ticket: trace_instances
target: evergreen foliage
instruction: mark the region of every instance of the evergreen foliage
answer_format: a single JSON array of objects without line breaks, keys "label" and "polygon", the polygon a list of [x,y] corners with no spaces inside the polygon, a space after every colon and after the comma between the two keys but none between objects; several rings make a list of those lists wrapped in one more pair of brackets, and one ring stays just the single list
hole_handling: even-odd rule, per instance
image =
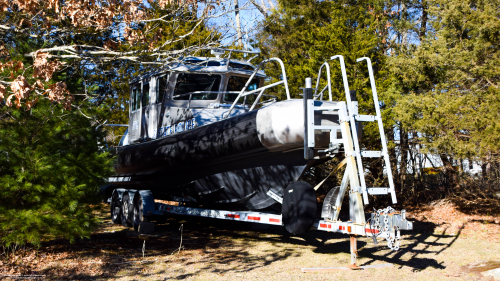
[{"label": "evergreen foliage", "polygon": [[[339,60],[329,60],[333,55],[343,55],[345,62],[350,90],[356,90],[360,114],[376,114],[369,79],[366,62],[356,63],[356,59],[363,57],[369,57],[372,61],[379,98],[382,102],[381,108],[387,134],[392,134],[394,123],[392,108],[396,96],[387,91],[390,85],[386,68],[385,39],[380,34],[387,33],[386,19],[387,15],[383,13],[383,2],[366,0],[354,1],[350,0],[334,1],[294,0],[279,1],[279,10],[267,19],[263,26],[263,30],[259,39],[259,46],[266,57],[277,57],[283,60],[286,68],[289,87],[293,98],[300,98],[298,89],[304,86],[306,77],[311,77],[315,88],[319,67],[327,61],[331,69],[332,93],[333,101],[346,101]],[[368,150],[380,150],[381,146],[378,128],[376,123],[365,123],[364,128],[364,134],[361,145]],[[367,166],[375,177],[382,176],[382,167],[380,162],[370,166],[370,160],[366,159]],[[266,70],[266,74],[275,77],[280,77],[280,68],[273,67]],[[323,68],[318,94],[326,85],[326,73]],[[323,100],[329,100],[327,89],[323,95]],[[282,99],[286,98],[283,90],[277,93]]]},{"label": "evergreen foliage", "polygon": [[[309,77],[317,78],[320,65],[327,61],[330,62],[335,100],[346,100],[338,61],[330,61],[330,57],[334,55],[343,55],[345,60],[351,89],[358,90],[363,104],[371,98],[371,92],[363,87],[368,87],[366,65],[356,63],[356,59],[362,57],[370,57],[374,66],[378,78],[382,76],[381,70],[385,60],[385,55],[380,51],[382,47],[382,39],[377,35],[377,31],[380,27],[378,19],[374,15],[370,1],[345,1],[285,0],[280,2],[280,10],[266,20],[259,41],[263,54],[267,57],[277,57],[283,60],[286,67],[290,88],[297,89],[304,86],[304,78]],[[269,70],[269,74],[279,75],[278,69]],[[296,97],[300,93],[296,92],[292,94]],[[323,81],[321,89],[327,84]],[[327,76],[322,73],[322,80]]]},{"label": "evergreen foliage", "polygon": [[60,105],[54,105],[44,99],[28,112],[23,109],[13,110],[1,107],[1,114],[8,115],[0,125],[0,244],[7,246],[14,244],[20,245],[27,244],[39,245],[42,240],[52,238],[68,238],[72,242],[75,238],[89,236],[97,222],[96,218],[92,215],[92,204],[97,202],[98,187],[103,184],[103,178],[111,173],[111,159],[108,154],[100,152],[98,140],[102,140],[104,134],[90,123],[89,119],[74,111],[63,111]]},{"label": "evergreen foliage", "polygon": [[[98,190],[105,177],[111,174],[112,158],[98,146],[104,145],[103,139],[104,135],[101,129],[97,130],[97,120],[107,116],[106,107],[97,107],[95,101],[90,101],[77,94],[86,91],[81,69],[68,67],[62,72],[55,73],[51,80],[47,81],[49,85],[64,80],[73,94],[73,104],[78,106],[78,110],[65,110],[61,104],[51,102],[42,96],[29,111],[24,106],[17,109],[5,106],[5,101],[0,103],[0,244],[4,246],[29,244],[38,245],[45,239],[56,238],[67,238],[71,240],[80,237],[89,236],[97,222],[96,218],[92,215],[92,204],[99,201]],[[5,43],[10,57],[23,62],[26,69],[9,74],[8,70],[4,71],[3,76],[24,74],[32,78],[33,67],[27,67],[33,64],[33,58],[22,55],[48,43],[20,35],[9,39]],[[35,79],[30,78],[29,82],[34,83]]]},{"label": "evergreen foliage", "polygon": [[499,86],[500,68],[498,64],[500,53],[498,46],[500,39],[500,11],[498,1],[483,0],[479,1],[428,1],[431,28],[420,44],[389,58],[392,73],[396,79],[396,87],[406,95],[401,96],[395,109],[397,119],[401,121],[404,126],[417,133],[424,152],[439,153],[444,161],[465,159],[486,161],[488,157],[498,155],[500,148],[500,125],[498,117],[500,110],[500,93]]},{"label": "evergreen foliage", "polygon": [[[350,89],[356,90],[361,114],[374,114],[365,65],[355,63],[355,59],[364,56],[370,57],[374,65],[376,83],[382,108],[382,114],[389,142],[389,152],[398,191],[406,190],[405,186],[411,184],[412,188],[405,195],[418,201],[422,193],[433,199],[445,196],[442,192],[429,195],[426,190],[432,190],[438,185],[443,187],[458,186],[460,180],[455,166],[465,160],[482,162],[483,177],[496,166],[498,171],[500,156],[500,147],[498,115],[500,111],[499,70],[500,15],[499,3],[489,0],[474,1],[414,0],[395,1],[343,0],[339,1],[283,0],[279,2],[279,9],[264,22],[258,43],[266,57],[273,56],[281,58],[286,66],[290,89],[297,89],[304,86],[304,78],[312,76],[314,84],[319,66],[327,60],[332,70],[333,100],[345,100],[338,61],[329,61],[330,56],[339,54],[344,56]],[[374,123],[367,123],[361,146],[369,150],[378,150],[379,137]],[[422,168],[429,153],[440,156],[444,167],[438,175],[426,175]],[[368,180],[378,181],[379,187],[382,171],[373,169],[381,164],[372,165],[371,159],[366,162]],[[267,69],[266,73],[279,77],[278,68]],[[498,185],[498,172],[494,181],[477,185]],[[283,100],[285,94],[281,90],[278,94]],[[292,96],[298,97],[301,92],[295,91]],[[325,86],[323,81],[318,90]]]}]

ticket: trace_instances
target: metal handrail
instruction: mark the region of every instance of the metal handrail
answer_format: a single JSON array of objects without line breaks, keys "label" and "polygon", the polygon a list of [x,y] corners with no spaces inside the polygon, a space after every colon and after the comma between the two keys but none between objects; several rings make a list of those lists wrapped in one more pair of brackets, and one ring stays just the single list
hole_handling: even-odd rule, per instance
[{"label": "metal handrail", "polygon": [[323,100],[323,92],[324,92],[326,88],[328,88],[329,94],[329,101],[333,101],[332,100],[331,79],[330,70],[329,64],[326,62],[324,62],[320,67],[317,80],[316,86],[314,94],[316,100],[317,96],[316,93],[317,93],[319,86],[320,79],[321,77],[322,69],[325,65],[326,68],[327,76],[327,86],[320,92],[321,100]]},{"label": "metal handrail", "polygon": [[[287,100],[291,99],[288,86],[286,74],[284,65],[281,59],[277,58],[270,58],[263,61],[257,66],[245,85],[241,91],[226,114],[225,118],[229,117],[231,112],[239,99],[254,92],[262,91],[268,88],[276,86],[284,83],[285,90],[287,95]],[[262,87],[243,94],[260,68],[266,63],[271,61],[276,61],[281,65],[282,75],[283,79],[281,81]],[[258,98],[254,103],[258,102]],[[255,106],[253,104],[252,108]]]},{"label": "metal handrail", "polygon": [[263,88],[258,95],[255,101],[249,110],[250,111],[252,111],[255,107],[257,105],[257,101],[259,101],[263,95],[263,94],[266,89],[267,88]]},{"label": "metal handrail", "polygon": [[343,81],[347,104],[348,110],[349,119],[356,157],[355,156],[359,172],[359,176],[361,187],[361,191],[363,195],[364,204],[368,204],[368,197],[366,189],[366,184],[363,171],[364,171],[361,160],[360,147],[358,140],[355,118],[354,120],[354,108],[352,108],[352,104],[351,100],[350,93],[345,66],[344,60],[342,55],[331,56],[331,60],[339,59]]},{"label": "metal handrail", "polygon": [[260,51],[251,51],[245,50],[231,49],[225,48],[209,47],[210,48],[205,48],[207,49],[217,51],[225,51],[241,53],[254,54],[260,54]]},{"label": "metal handrail", "polygon": [[120,127],[127,127],[130,125],[126,124],[102,124],[105,126]]},{"label": "metal handrail", "polygon": [[[192,95],[195,94],[206,94],[215,93],[220,94],[218,93],[227,94],[240,94],[240,92],[238,91],[193,91],[195,92],[191,92],[183,94],[172,96],[172,99],[179,97],[186,96],[190,96],[189,100],[188,101],[188,105],[187,109],[191,108],[190,107],[190,103],[192,99]],[[253,90],[249,92],[247,92],[243,95],[241,96],[245,97],[251,94],[255,95],[257,95],[256,101],[258,101],[262,96],[266,97],[270,97],[277,98],[276,96],[272,95],[262,95],[263,91],[276,83],[273,83],[273,84],[265,86],[256,90]],[[255,101],[253,106],[252,104],[252,106],[249,111],[250,111],[254,108],[255,104]],[[256,94],[257,90],[258,90],[262,91],[260,92],[262,93]],[[280,82],[276,82],[281,84],[282,82],[281,80]]]},{"label": "metal handrail", "polygon": [[361,62],[366,60],[370,81],[372,91],[373,99],[375,107],[379,130],[380,135],[383,148],[382,154],[384,155],[384,159],[386,163],[389,186],[392,191],[391,194],[393,203],[394,205],[397,201],[395,193],[395,189],[393,181],[392,172],[390,168],[390,164],[389,157],[386,144],[386,140],[382,121],[381,117],[380,106],[376,89],[371,60],[367,57],[363,57],[356,60],[356,62]]},{"label": "metal handrail", "polygon": [[338,58],[340,63],[342,76],[343,80],[344,89],[346,94],[346,98],[349,114],[351,111],[351,102],[350,93],[345,66],[344,60],[342,55],[331,56],[331,60],[334,60]]},{"label": "metal handrail", "polygon": [[[193,91],[195,92],[191,92],[183,94],[173,96],[172,98],[175,98],[183,96],[195,94],[212,93],[234,94],[238,94],[241,92],[237,91]],[[247,96],[251,94],[258,95],[254,93],[256,92],[256,90],[254,90],[250,92],[246,92],[243,96]],[[274,85],[272,84],[258,89],[259,90],[270,88],[268,86]],[[262,96],[271,97],[276,97],[278,96],[272,95],[264,95]]]}]

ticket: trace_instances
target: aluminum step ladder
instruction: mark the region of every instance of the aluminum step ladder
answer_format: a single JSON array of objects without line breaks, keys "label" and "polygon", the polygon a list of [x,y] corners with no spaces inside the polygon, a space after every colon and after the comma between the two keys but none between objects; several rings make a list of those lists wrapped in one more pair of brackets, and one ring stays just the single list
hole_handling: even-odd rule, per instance
[{"label": "aluminum step ladder", "polygon": [[[368,69],[376,115],[358,115],[357,103],[352,102],[347,77],[343,56],[338,55],[331,57],[331,60],[339,59],[347,103],[349,120],[354,148],[353,154],[356,160],[363,199],[364,204],[368,204],[368,194],[373,195],[384,195],[391,194],[392,202],[395,205],[397,202],[392,173],[383,125],[378,98],[371,61],[368,57],[359,58],[355,62],[361,62],[366,60]],[[362,160],[363,157],[368,158],[372,157],[373,158],[383,157],[389,184],[389,187],[371,187],[367,188],[365,180],[364,171]],[[361,122],[378,122],[378,126],[382,147],[382,151],[361,151],[358,139],[356,127],[356,121]]]},{"label": "aluminum step ladder", "polygon": [[[337,144],[343,144],[346,152],[345,157],[354,157],[348,161],[346,173],[342,182],[340,193],[344,193],[348,180],[351,184],[351,188],[362,194],[364,205],[369,204],[368,195],[386,195],[390,193],[393,205],[397,203],[392,173],[380,109],[373,73],[371,62],[369,58],[365,57],[356,60],[358,62],[367,61],[367,64],[371,86],[376,115],[362,115],[358,114],[357,102],[351,100],[351,98],[343,56],[338,55],[331,57],[331,60],[338,59],[340,63],[343,82],[346,98],[346,111],[338,109],[328,109],[323,106],[318,107],[314,105],[315,101],[305,98],[305,146],[304,155],[307,160],[313,158],[314,138],[314,131],[319,130],[326,129],[331,131],[330,150],[333,150]],[[386,172],[388,177],[389,187],[367,187],[365,179],[362,158],[378,158],[380,157],[384,158]],[[382,151],[361,151],[356,128],[356,122],[378,122],[378,126],[382,147]],[[318,126],[314,124],[314,111],[323,111],[326,110],[338,110],[339,118],[345,118],[349,126]],[[337,130],[342,132],[342,140],[336,140],[336,134]],[[310,91],[309,95],[313,98],[311,86],[306,86]],[[327,76],[330,77],[329,68],[327,68]],[[346,175],[349,171],[350,176]],[[311,84],[310,79],[308,84]],[[344,117],[342,112],[345,112]]]}]

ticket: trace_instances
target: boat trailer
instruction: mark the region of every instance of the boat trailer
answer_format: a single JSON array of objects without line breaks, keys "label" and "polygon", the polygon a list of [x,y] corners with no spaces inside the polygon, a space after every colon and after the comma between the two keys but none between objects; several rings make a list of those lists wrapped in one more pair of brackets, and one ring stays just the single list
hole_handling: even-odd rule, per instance
[{"label": "boat trailer", "polygon": [[[314,155],[315,139],[315,131],[330,132],[330,141],[329,148],[320,152],[332,157],[338,153],[341,146],[344,150],[344,160],[340,165],[347,165],[340,186],[335,187],[326,195],[321,212],[321,218],[316,220],[312,225],[313,230],[341,233],[350,236],[351,262],[350,269],[362,269],[356,264],[357,252],[357,236],[371,237],[376,245],[378,238],[385,239],[389,248],[395,251],[399,250],[401,239],[400,230],[413,230],[413,223],[407,220],[405,210],[396,211],[391,207],[377,210],[371,214],[370,218],[366,219],[364,206],[369,203],[368,195],[390,195],[393,205],[397,203],[396,196],[378,98],[370,59],[366,57],[358,59],[357,63],[366,61],[369,75],[375,110],[376,115],[358,115],[358,103],[349,89],[343,56],[332,56],[330,60],[338,60],[340,64],[346,98],[346,102],[331,103],[326,105],[323,102],[323,92],[328,89],[330,102],[332,98],[329,65],[326,61],[320,68],[315,89],[310,78],[306,79],[303,91],[304,111],[304,159],[313,159],[320,156]],[[118,188],[113,191],[111,202],[112,221],[116,222],[120,220],[116,217],[120,214],[127,218],[132,211],[134,228],[140,233],[153,233],[155,223],[147,222],[148,216],[180,215],[202,217],[282,226],[286,226],[283,215],[278,214],[249,211],[236,211],[207,209],[184,206],[181,201],[178,206],[155,202],[152,192],[148,190],[138,190]],[[362,158],[384,158],[385,170],[389,185],[388,187],[366,187]],[[378,122],[382,151],[370,151],[362,150],[358,141],[357,122]],[[335,113],[339,118],[339,124],[325,125],[315,124],[315,115],[318,111]],[[349,198],[349,221],[339,221],[339,215],[344,197],[348,193]],[[282,196],[270,190],[267,194],[280,204],[286,201],[289,194],[286,190]],[[323,69],[327,71],[328,86],[318,93],[318,87]],[[330,268],[303,269],[304,272],[334,270]],[[116,206],[124,211],[114,210]],[[138,204],[135,200],[142,200]],[[314,188],[319,189],[320,184]]]}]

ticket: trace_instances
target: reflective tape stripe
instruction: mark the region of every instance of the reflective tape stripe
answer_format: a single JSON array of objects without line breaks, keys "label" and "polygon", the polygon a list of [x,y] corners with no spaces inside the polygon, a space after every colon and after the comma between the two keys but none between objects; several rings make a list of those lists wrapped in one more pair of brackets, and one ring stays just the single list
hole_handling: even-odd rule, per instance
[{"label": "reflective tape stripe", "polygon": [[365,229],[365,232],[368,233],[379,233],[379,231],[375,229]]}]

